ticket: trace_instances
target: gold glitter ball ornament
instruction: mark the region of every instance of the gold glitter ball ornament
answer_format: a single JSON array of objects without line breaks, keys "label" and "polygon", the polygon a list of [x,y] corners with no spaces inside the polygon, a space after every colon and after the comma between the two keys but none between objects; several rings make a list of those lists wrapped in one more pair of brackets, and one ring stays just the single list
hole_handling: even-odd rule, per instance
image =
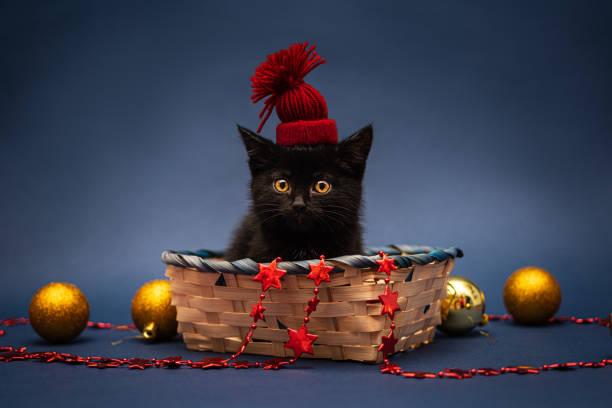
[{"label": "gold glitter ball ornament", "polygon": [[137,328],[142,332],[144,337],[148,339],[157,340],[169,339],[177,334],[176,307],[171,304],[170,281],[160,279],[151,281],[143,285],[137,292],[132,300],[131,309],[131,313],[133,321]]},{"label": "gold glitter ball ornament", "polygon": [[441,311],[441,318],[442,322],[438,327],[439,330],[451,335],[463,335],[468,333],[477,326],[481,326],[487,324],[488,320],[485,310],[485,299],[484,294],[474,282],[467,278],[453,275],[448,278],[447,285],[447,297],[442,300]]},{"label": "gold glitter ball ornament", "polygon": [[69,283],[53,282],[40,289],[33,297],[29,306],[29,321],[36,333],[49,342],[62,343],[71,341],[81,333],[87,325],[89,317],[89,305],[84,293],[74,285]]},{"label": "gold glitter ball ornament", "polygon": [[505,306],[508,311],[518,323],[535,325],[544,323],[558,311],[562,299],[560,286],[554,276],[547,271],[543,269],[535,267],[525,267],[514,272],[508,279],[505,284],[503,291],[503,298]]}]

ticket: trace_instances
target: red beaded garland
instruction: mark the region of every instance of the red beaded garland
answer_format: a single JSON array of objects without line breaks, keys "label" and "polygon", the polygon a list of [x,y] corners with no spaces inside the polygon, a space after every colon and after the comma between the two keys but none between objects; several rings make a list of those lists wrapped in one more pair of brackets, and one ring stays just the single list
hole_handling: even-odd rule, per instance
[{"label": "red beaded garland", "polygon": [[[162,359],[124,358],[119,359],[94,356],[86,357],[65,353],[51,352],[28,352],[26,347],[0,346],[0,361],[8,362],[30,360],[36,360],[47,363],[60,363],[85,366],[99,369],[125,367],[132,369],[144,370],[148,368],[176,368],[185,367],[206,369],[213,368],[234,368],[238,369],[256,367],[266,370],[277,370],[283,366],[293,364],[297,361],[297,357],[287,359],[273,358],[265,362],[239,361],[235,359],[242,354],[252,339],[253,333],[257,327],[255,315],[254,321],[237,352],[227,359],[220,357],[206,357],[199,361],[182,360],[181,356],[169,356]],[[557,370],[565,371],[588,368],[600,368],[612,365],[612,359],[589,362],[585,361],[544,364],[538,367],[520,366],[502,367],[498,369],[490,368],[474,368],[467,370],[456,368],[445,369],[435,373],[416,371],[403,371],[399,365],[391,363],[387,356],[393,353],[397,340],[394,336],[395,325],[392,312],[384,311],[380,314],[388,314],[390,319],[390,333],[383,337],[383,342],[379,348],[383,353],[383,364],[380,368],[381,373],[400,375],[406,378],[424,379],[439,378],[466,379],[477,375],[492,376],[503,374],[538,374],[542,371]],[[602,318],[595,317],[583,318],[561,316],[548,319],[549,323],[559,324],[567,322],[584,325],[594,323],[602,327],[610,327],[610,317]],[[386,291],[390,291],[390,272],[395,269],[393,264],[394,260],[381,252],[382,261],[377,261],[381,267],[378,272],[388,273],[385,279]],[[309,315],[315,311],[319,300],[319,282],[315,282],[314,295],[305,309],[304,326],[310,321]],[[135,329],[134,325],[116,325],[100,322],[88,322],[87,327],[96,329],[127,330]],[[8,327],[28,324],[28,318],[7,318],[0,321],[0,326]],[[490,321],[512,320],[511,315],[488,315]],[[271,265],[266,266],[267,270],[276,268],[276,259]],[[323,255],[317,269],[325,266]],[[266,298],[264,289],[260,295],[260,302]],[[5,331],[0,329],[0,336],[5,335]]]},{"label": "red beaded garland", "polygon": [[[150,368],[177,368],[184,367],[205,369],[214,368],[243,368],[258,367],[266,369],[278,369],[285,365],[292,364],[297,360],[293,358],[288,360],[272,359],[262,363],[258,362],[250,363],[242,361],[235,361],[230,364],[221,357],[208,357],[198,361],[184,360],[179,356],[170,356],[162,359],[124,358],[110,358],[95,356],[85,357],[71,354],[48,351],[42,352],[28,352],[26,347],[1,346],[0,351],[0,361],[7,362],[37,360],[46,363],[59,363],[85,366],[99,369],[125,367],[129,369],[144,370]],[[460,379],[471,378],[476,375],[489,376],[497,376],[501,374],[538,374],[543,371],[558,370],[564,371],[591,368],[600,368],[612,366],[612,359],[603,359],[599,361],[583,362],[584,361],[547,364],[536,367],[520,366],[502,367],[498,369],[490,368],[482,368],[466,370],[454,369],[446,369],[437,373],[437,378],[444,378]],[[389,359],[385,358],[381,367],[381,373],[400,375],[406,378],[423,379],[436,378],[436,374],[432,373],[404,371],[396,364],[391,364]],[[89,327],[118,330],[128,330],[131,325],[114,325],[107,323],[90,322]],[[9,327],[28,323],[26,318],[8,318],[0,321],[0,325]],[[603,318],[598,321],[600,326],[609,327],[609,318]],[[554,321],[560,323],[570,321],[570,319],[558,318]],[[238,357],[238,353],[232,355],[230,360],[234,360]],[[494,320],[508,320],[499,318]]]},{"label": "red beaded garland", "polygon": [[[518,366],[502,367],[498,369],[490,368],[483,368],[466,370],[456,369],[445,369],[437,373],[437,378],[445,378],[462,379],[471,378],[477,375],[488,376],[496,376],[502,374],[538,374],[543,371],[554,370],[568,371],[580,368],[600,368],[612,365],[612,359],[602,359],[601,361],[587,362],[568,362],[562,363],[544,364],[538,367],[524,366]],[[381,373],[388,374],[396,374],[401,375],[406,378],[436,378],[435,374],[431,373],[404,371],[395,364],[391,364],[389,360],[385,358],[380,368]],[[560,316],[549,319],[549,323],[559,324],[568,322],[576,324],[583,324],[596,323],[602,327],[610,327],[610,318],[601,318],[596,317],[588,318],[581,318]],[[508,315],[488,315],[490,321],[497,321],[510,320],[513,318]],[[393,322],[390,327],[394,328]]]},{"label": "red beaded garland", "polygon": [[[509,373],[524,374],[538,374],[542,371],[549,369],[566,370],[578,367],[598,368],[606,366],[608,359],[600,362],[578,363],[572,362],[548,365],[537,367],[524,366],[502,367],[498,370],[491,368],[486,368],[465,370],[456,368],[446,369],[437,373],[437,377],[435,373],[404,371],[396,364],[391,364],[387,356],[393,353],[395,345],[398,340],[393,337],[396,326],[394,322],[394,309],[388,297],[379,296],[380,302],[384,305],[381,314],[388,314],[390,321],[390,333],[386,336],[382,336],[382,342],[378,349],[383,353],[383,364],[380,368],[381,373],[400,375],[406,378],[416,378],[421,379],[430,378],[447,378],[460,379],[471,378],[478,374],[486,376]],[[596,318],[578,318],[572,317],[559,317],[549,319],[549,323],[562,323],[568,321],[578,324],[585,324],[597,322],[599,326],[610,327],[610,318],[602,319]],[[383,259],[377,262],[380,266],[378,272],[384,272],[388,275],[385,279],[385,296],[391,293],[389,284],[391,272],[394,268],[392,258],[388,258],[388,255],[380,251],[379,256]],[[505,314],[501,316],[488,315],[489,321],[510,320],[511,316]]]}]

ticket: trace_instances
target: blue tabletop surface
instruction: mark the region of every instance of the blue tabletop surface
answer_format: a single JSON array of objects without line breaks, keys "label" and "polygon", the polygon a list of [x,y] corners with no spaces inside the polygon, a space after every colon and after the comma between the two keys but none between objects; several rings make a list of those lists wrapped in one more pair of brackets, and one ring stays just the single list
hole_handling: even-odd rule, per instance
[{"label": "blue tabletop surface", "polygon": [[[364,242],[368,244],[409,243],[461,247],[467,255],[456,263],[453,273],[473,279],[487,296],[487,312],[504,313],[501,288],[515,269],[531,265],[548,269],[559,282],[564,296],[559,313],[603,316],[612,312],[610,253],[612,247],[611,72],[612,1],[422,1],[380,2],[365,0],[289,2],[203,1],[166,2],[149,0],[91,2],[60,0],[50,2],[22,1],[0,2],[0,260],[0,318],[26,314],[31,295],[51,281],[76,284],[88,297],[92,320],[129,323],[130,300],[145,282],[164,276],[159,256],[163,248],[224,248],[247,207],[248,160],[235,124],[256,128],[261,106],[250,103],[250,76],[266,55],[298,41],[311,41],[328,62],[307,77],[324,96],[342,139],[368,123],[374,123],[375,135],[364,181]],[[510,375],[462,380],[411,380],[379,373],[376,366],[347,362],[302,360],[282,371],[236,370],[99,369],[32,362],[0,363],[0,407],[27,406],[222,406],[227,407],[378,406],[388,399],[393,407],[611,406],[612,367],[524,376]],[[406,369],[436,371],[443,369],[612,359],[612,338],[604,327],[570,325],[528,328],[498,321],[489,326],[498,343],[491,345],[480,335],[458,338],[439,336],[432,344],[392,359]],[[171,354],[197,360],[209,353],[188,352],[181,341],[149,345],[133,338],[113,347],[110,343],[129,334],[88,328],[75,343],[54,347],[41,341],[30,327],[7,327],[0,344],[89,355],[162,358]],[[274,139],[275,114],[262,133]]]},{"label": "blue tabletop surface", "polygon": [[[495,377],[479,377],[461,380],[448,379],[418,380],[379,374],[377,366],[351,362],[301,359],[294,366],[276,371],[253,369],[200,370],[192,368],[132,370],[125,368],[99,369],[59,364],[45,364],[32,361],[0,362],[1,406],[38,406],[44,394],[45,407],[88,406],[173,406],[179,405],[216,406],[259,406],[274,407],[351,404],[355,406],[373,406],[387,401],[394,406],[464,406],[468,404],[485,404],[491,406],[533,406],[537,405],[610,406],[609,388],[612,381],[612,367],[568,371],[543,372],[537,375],[508,374]],[[497,367],[523,364],[532,365],[572,361],[598,361],[604,358],[612,358],[612,340],[608,329],[593,325],[585,326],[566,324],[543,327],[522,327],[510,322],[492,322],[488,327],[497,342],[489,345],[486,338],[476,333],[465,337],[449,337],[439,333],[433,343],[416,350],[392,357],[392,361],[409,370],[437,371],[446,368],[462,368]],[[27,346],[30,351],[52,350],[86,356],[162,358],[171,355],[181,355],[185,359],[197,360],[216,354],[188,351],[180,340],[151,344],[138,339],[128,339],[113,347],[110,342],[130,335],[126,332],[88,329],[73,343],[65,345],[50,345],[40,340],[29,326],[7,327],[5,336],[0,337],[0,345]],[[250,361],[262,361],[262,356],[246,356]]]}]

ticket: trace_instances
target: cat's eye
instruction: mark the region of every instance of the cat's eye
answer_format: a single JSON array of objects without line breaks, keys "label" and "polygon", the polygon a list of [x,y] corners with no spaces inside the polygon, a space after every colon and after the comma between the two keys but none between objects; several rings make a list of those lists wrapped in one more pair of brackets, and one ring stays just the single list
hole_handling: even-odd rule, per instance
[{"label": "cat's eye", "polygon": [[286,180],[282,179],[279,179],[274,182],[274,188],[277,192],[284,193],[288,191],[289,189],[289,184]]},{"label": "cat's eye", "polygon": [[315,183],[313,187],[314,191],[320,194],[324,194],[328,193],[331,188],[331,186],[328,182],[323,180],[320,180]]}]

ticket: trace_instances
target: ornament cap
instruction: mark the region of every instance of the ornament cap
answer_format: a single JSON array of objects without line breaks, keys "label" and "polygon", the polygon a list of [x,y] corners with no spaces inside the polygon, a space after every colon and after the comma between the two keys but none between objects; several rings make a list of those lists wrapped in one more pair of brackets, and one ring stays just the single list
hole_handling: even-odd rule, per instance
[{"label": "ornament cap", "polygon": [[142,333],[144,338],[147,339],[155,339],[157,335],[157,327],[155,323],[156,322],[151,322],[147,324],[146,324],[144,328]]}]

